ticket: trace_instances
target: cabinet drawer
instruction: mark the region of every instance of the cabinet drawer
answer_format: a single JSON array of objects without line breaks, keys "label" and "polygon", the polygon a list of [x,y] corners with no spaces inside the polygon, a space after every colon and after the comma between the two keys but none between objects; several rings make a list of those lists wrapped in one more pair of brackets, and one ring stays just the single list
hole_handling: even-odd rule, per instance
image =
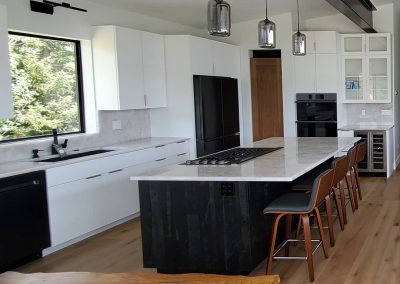
[{"label": "cabinet drawer", "polygon": [[187,153],[188,151],[187,141],[180,141],[175,143],[158,146],[154,148],[155,150],[155,158],[157,159],[164,158],[177,155]]}]

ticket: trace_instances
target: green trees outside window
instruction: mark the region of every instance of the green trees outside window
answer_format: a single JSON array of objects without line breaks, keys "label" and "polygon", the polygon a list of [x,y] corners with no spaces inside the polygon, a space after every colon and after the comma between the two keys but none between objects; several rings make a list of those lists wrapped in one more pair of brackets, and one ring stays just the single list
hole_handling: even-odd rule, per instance
[{"label": "green trees outside window", "polygon": [[0,120],[0,141],[51,135],[53,129],[58,129],[58,133],[74,133],[84,131],[81,118],[82,112],[80,105],[80,83],[78,55],[79,42],[53,39],[9,33],[9,41],[10,58],[12,81],[12,92],[14,103],[14,115],[12,119],[6,120]]}]

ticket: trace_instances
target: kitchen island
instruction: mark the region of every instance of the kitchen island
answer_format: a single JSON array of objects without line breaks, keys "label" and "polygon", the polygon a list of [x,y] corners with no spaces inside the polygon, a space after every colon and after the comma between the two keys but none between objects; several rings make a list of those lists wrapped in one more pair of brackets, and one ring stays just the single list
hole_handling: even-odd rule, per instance
[{"label": "kitchen island", "polygon": [[132,180],[139,180],[143,255],[144,267],[156,267],[159,273],[184,273],[193,272],[227,274],[248,274],[266,257],[272,221],[272,217],[267,217],[262,214],[263,209],[268,203],[290,190],[293,181],[324,163],[329,163],[332,158],[359,140],[359,138],[270,138],[242,147],[272,148],[279,147],[283,148],[241,164],[223,165],[175,165],[131,177]]}]

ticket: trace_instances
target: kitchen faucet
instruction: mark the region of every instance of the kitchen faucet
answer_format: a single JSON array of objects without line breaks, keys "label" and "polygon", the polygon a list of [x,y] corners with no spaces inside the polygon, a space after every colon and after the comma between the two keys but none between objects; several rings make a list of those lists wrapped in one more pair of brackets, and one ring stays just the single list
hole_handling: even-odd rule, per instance
[{"label": "kitchen faucet", "polygon": [[59,144],[58,141],[58,136],[57,129],[53,129],[53,143],[51,149],[52,147],[52,154],[57,154],[61,157],[63,157],[67,155],[66,150],[65,150],[67,147],[68,139],[65,139],[63,143],[64,144]]}]

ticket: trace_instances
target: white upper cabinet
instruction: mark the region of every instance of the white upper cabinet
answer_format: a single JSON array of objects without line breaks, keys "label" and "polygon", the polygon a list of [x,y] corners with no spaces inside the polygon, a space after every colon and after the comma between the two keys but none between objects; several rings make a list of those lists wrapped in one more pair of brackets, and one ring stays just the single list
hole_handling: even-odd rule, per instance
[{"label": "white upper cabinet", "polygon": [[303,32],[306,36],[306,54],[312,54],[316,53],[319,54],[333,54],[337,53],[337,48],[338,36],[337,32],[333,31],[305,31]]},{"label": "white upper cabinet", "polygon": [[333,31],[306,31],[307,42],[306,47],[308,53],[304,56],[295,56],[296,91],[298,93],[337,93],[338,85],[338,70],[337,41],[338,34]]},{"label": "white upper cabinet", "polygon": [[93,40],[93,50],[94,66],[97,106],[98,110],[123,110],[153,108],[166,106],[166,85],[164,44],[163,36],[144,32],[122,27],[114,26],[100,26],[95,28]]},{"label": "white upper cabinet", "polygon": [[337,68],[338,62],[338,58],[336,54],[316,54],[316,93],[337,93],[338,87],[338,66]]},{"label": "white upper cabinet", "polygon": [[391,54],[391,48],[390,33],[377,33],[375,34],[350,34],[342,35],[342,55],[352,55],[369,54],[374,55]]},{"label": "white upper cabinet", "polygon": [[192,69],[193,74],[198,75],[220,76],[238,78],[240,73],[240,63],[238,59],[240,58],[240,51],[239,47],[232,45],[219,42],[197,37],[190,37],[190,45]]},{"label": "white upper cabinet", "polygon": [[304,56],[296,56],[295,61],[296,85],[296,93],[316,93],[316,58],[315,54],[308,54]]},{"label": "white upper cabinet", "polygon": [[0,119],[7,119],[13,117],[13,102],[11,90],[11,81],[10,64],[8,42],[8,29],[6,9],[4,5],[0,5],[0,87]]},{"label": "white upper cabinet", "polygon": [[348,103],[390,103],[392,95],[391,80],[392,80],[391,65],[391,51],[390,34],[382,33],[375,34],[362,34],[342,35],[342,78],[341,82],[344,96],[343,102]]},{"label": "white upper cabinet", "polygon": [[146,108],[158,108],[167,106],[166,81],[165,51],[164,36],[157,34],[145,32],[142,32],[143,54],[143,63],[144,85],[146,104]]}]

